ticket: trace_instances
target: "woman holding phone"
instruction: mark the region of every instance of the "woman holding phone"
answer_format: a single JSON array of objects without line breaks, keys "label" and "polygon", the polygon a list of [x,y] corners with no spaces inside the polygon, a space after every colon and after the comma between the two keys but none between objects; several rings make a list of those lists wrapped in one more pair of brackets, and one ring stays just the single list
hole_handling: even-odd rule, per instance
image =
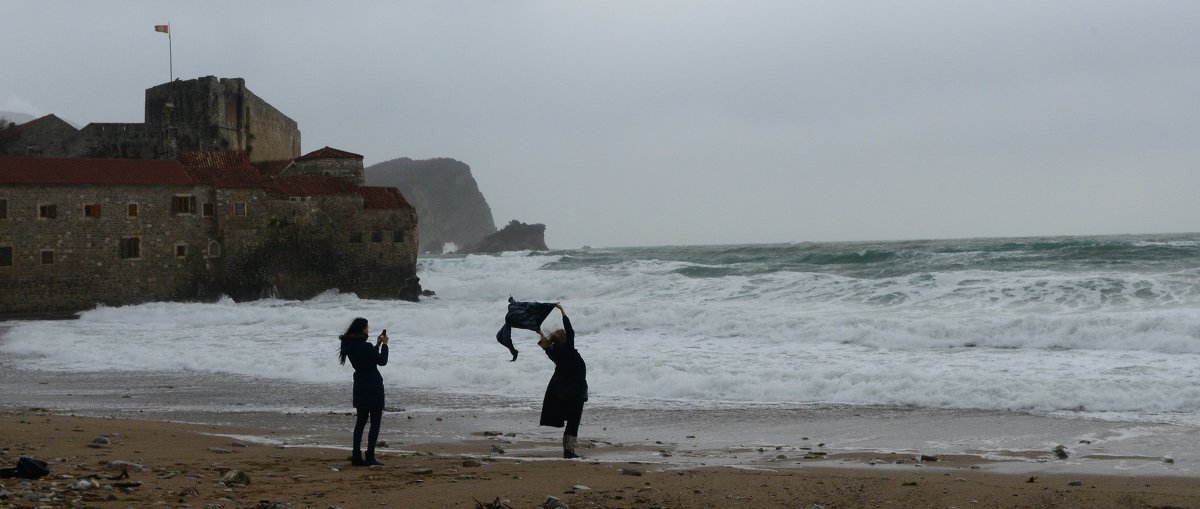
[{"label": "woman holding phone", "polygon": [[[385,398],[383,380],[377,368],[387,364],[388,353],[386,328],[377,338],[374,345],[370,344],[368,334],[368,322],[365,318],[357,317],[352,322],[344,334],[340,336],[339,363],[344,365],[348,358],[355,370],[353,377],[353,406],[358,410],[353,435],[353,453],[351,457],[351,464],[357,466],[383,465],[375,459],[375,446],[378,438]],[[371,425],[368,436],[365,458],[360,448],[364,429],[369,419]]]}]

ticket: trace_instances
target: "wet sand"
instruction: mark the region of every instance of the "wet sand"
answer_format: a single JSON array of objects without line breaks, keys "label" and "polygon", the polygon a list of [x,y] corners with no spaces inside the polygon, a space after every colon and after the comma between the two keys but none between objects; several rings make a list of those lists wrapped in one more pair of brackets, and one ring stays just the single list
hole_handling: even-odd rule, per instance
[{"label": "wet sand", "polygon": [[311,440],[313,436],[260,428],[62,415],[30,410],[10,410],[0,413],[0,465],[13,465],[22,454],[48,460],[54,473],[40,480],[0,479],[1,507],[292,507],[477,507],[477,502],[517,508],[541,507],[550,495],[573,507],[649,508],[760,507],[1030,507],[1159,508],[1200,506],[1200,484],[1195,477],[1112,473],[1101,475],[1053,471],[1011,473],[993,466],[1014,461],[965,454],[936,456],[894,452],[841,451],[813,444],[809,449],[764,448],[719,449],[720,453],[751,457],[732,466],[700,466],[687,448],[657,443],[609,443],[584,439],[583,460],[561,460],[557,441],[482,429],[457,440],[399,444],[394,438],[379,450],[383,467],[350,467],[345,448],[332,445],[286,446]]}]

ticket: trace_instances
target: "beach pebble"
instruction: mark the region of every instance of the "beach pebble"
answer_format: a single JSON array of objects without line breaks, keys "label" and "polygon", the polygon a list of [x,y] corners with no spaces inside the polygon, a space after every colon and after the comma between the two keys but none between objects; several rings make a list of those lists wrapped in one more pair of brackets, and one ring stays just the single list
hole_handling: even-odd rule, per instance
[{"label": "beach pebble", "polygon": [[569,509],[569,506],[556,497],[548,495],[541,506],[542,509]]},{"label": "beach pebble", "polygon": [[89,479],[85,479],[79,481],[71,486],[75,489],[80,490],[85,490],[89,489],[98,488],[99,484]]},{"label": "beach pebble", "polygon": [[936,455],[931,455],[921,454],[919,460],[925,462],[935,462],[939,461],[939,457]]},{"label": "beach pebble", "polygon": [[1083,482],[1079,480],[1068,481],[1068,486],[1082,486]]},{"label": "beach pebble", "polygon": [[227,486],[232,485],[249,485],[251,482],[250,476],[241,470],[233,469],[235,470],[230,470],[223,475],[219,482]]},{"label": "beach pebble", "polygon": [[481,463],[477,460],[473,459],[466,459],[462,461],[462,467],[480,467]]},{"label": "beach pebble", "polygon": [[573,490],[578,491],[590,491],[591,489],[590,487],[583,485],[581,485],[577,484],[572,487]]},{"label": "beach pebble", "polygon": [[99,436],[92,440],[91,444],[102,445],[107,445],[111,444],[111,440],[106,436]]},{"label": "beach pebble", "polygon": [[626,468],[621,468],[619,472],[621,475],[636,476],[641,476],[643,475],[641,471],[636,469]]},{"label": "beach pebble", "polygon": [[1165,457],[1161,460],[1165,463],[1170,464],[1172,464],[1176,461],[1172,458],[1168,457]]},{"label": "beach pebble", "polygon": [[112,460],[105,463],[105,469],[113,471],[130,471],[141,472],[145,469],[143,465],[121,460]]},{"label": "beach pebble", "polygon": [[501,447],[498,445],[493,445],[491,449],[493,454],[505,454],[505,450]]}]

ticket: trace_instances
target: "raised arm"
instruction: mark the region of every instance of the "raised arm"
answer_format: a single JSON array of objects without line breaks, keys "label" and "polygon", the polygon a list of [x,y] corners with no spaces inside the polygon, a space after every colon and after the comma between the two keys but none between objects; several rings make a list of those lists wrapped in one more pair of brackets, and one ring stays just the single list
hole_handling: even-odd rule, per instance
[{"label": "raised arm", "polygon": [[388,337],[385,332],[377,337],[376,349],[377,349],[376,357],[375,361],[377,365],[382,366],[386,365],[388,361]]},{"label": "raised arm", "polygon": [[575,335],[572,325],[561,304],[556,304],[556,308],[560,311],[568,344],[573,347]]}]

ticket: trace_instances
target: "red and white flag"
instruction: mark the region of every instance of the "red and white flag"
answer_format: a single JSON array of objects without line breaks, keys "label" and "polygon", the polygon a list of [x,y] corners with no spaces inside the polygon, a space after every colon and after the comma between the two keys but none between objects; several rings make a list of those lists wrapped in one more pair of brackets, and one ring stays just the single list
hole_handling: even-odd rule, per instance
[{"label": "red and white flag", "polygon": [[169,34],[169,25],[156,25],[155,24],[154,29],[156,32],[167,33]]}]

